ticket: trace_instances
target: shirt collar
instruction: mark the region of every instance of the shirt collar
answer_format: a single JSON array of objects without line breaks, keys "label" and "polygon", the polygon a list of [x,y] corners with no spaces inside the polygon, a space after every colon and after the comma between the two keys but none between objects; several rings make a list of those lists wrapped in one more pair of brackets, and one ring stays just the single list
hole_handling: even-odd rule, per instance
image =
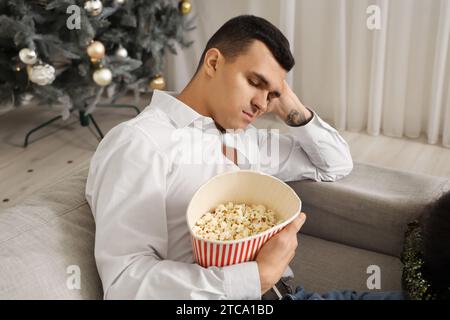
[{"label": "shirt collar", "polygon": [[[167,91],[154,90],[150,106],[156,108],[157,108],[169,116],[169,118],[173,121],[177,128],[184,128],[188,126],[198,119],[202,120],[202,129],[216,128],[215,124],[212,118],[203,116],[187,105],[176,98],[176,93]],[[237,134],[237,144],[232,142],[236,138],[235,135],[226,134],[223,135],[224,141],[223,141],[226,145],[235,147],[237,151],[241,153],[246,159],[254,162],[256,154],[255,152],[247,152],[242,139],[242,134]],[[250,125],[245,131],[249,129],[257,130],[254,126]]]},{"label": "shirt collar", "polygon": [[151,102],[151,106],[157,108],[167,114],[169,117],[175,124],[177,128],[183,128],[189,125],[198,119],[203,119],[204,123],[214,122],[212,118],[206,117],[200,114],[190,107],[179,100],[175,97],[176,93],[174,92],[167,92],[158,90],[154,90]]}]

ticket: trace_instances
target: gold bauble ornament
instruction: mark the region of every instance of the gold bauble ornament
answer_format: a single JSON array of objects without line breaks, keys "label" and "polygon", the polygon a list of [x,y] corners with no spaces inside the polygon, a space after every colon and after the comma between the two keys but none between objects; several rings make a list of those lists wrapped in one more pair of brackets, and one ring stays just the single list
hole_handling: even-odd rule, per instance
[{"label": "gold bauble ornament", "polygon": [[103,44],[99,41],[92,41],[87,48],[87,53],[90,58],[91,58],[91,63],[93,58],[95,60],[100,60],[104,58],[105,54],[105,48]]},{"label": "gold bauble ornament", "polygon": [[96,70],[93,74],[93,79],[97,84],[101,86],[105,86],[109,85],[112,81],[112,73],[109,69],[105,68],[103,68]]},{"label": "gold bauble ornament", "polygon": [[97,16],[102,12],[103,6],[102,2],[99,0],[88,0],[90,1],[86,1],[84,5],[84,9],[88,12],[89,15],[93,16]]},{"label": "gold bauble ornament", "polygon": [[190,13],[192,9],[192,5],[189,1],[185,0],[183,0],[179,2],[179,10],[182,15],[186,15]]},{"label": "gold bauble ornament", "polygon": [[149,84],[149,88],[153,89],[154,90],[161,90],[165,88],[165,80],[163,76],[159,75],[156,76],[156,77],[151,80]]}]

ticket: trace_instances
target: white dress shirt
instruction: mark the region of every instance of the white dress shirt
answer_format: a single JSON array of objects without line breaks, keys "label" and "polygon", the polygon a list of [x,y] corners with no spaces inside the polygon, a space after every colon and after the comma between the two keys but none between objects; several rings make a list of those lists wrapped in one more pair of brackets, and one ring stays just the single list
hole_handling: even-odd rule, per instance
[{"label": "white dress shirt", "polygon": [[[155,90],[151,103],[140,115],[113,128],[100,143],[91,161],[86,188],[86,197],[96,221],[95,248],[96,263],[103,286],[105,299],[260,299],[261,292],[258,268],[255,261],[221,268],[216,267],[204,268],[194,263],[189,231],[185,216],[188,204],[195,191],[210,178],[226,171],[245,169],[259,170],[287,181],[306,179],[321,181],[333,181],[347,175],[352,169],[352,161],[347,143],[337,132],[314,113],[312,121],[301,127],[291,127],[289,133],[265,132],[255,135],[256,128],[250,125],[245,131],[221,134],[211,118],[204,117],[168,93]],[[222,143],[237,148],[237,165],[222,154]]]}]

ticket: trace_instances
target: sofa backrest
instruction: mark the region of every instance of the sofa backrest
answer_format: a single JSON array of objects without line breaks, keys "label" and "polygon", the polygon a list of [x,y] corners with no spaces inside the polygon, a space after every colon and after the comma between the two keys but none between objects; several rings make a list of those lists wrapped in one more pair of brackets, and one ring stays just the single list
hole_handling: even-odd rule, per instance
[{"label": "sofa backrest", "polygon": [[77,172],[64,180],[48,187],[26,200],[22,204],[0,211],[0,299],[102,299],[103,293],[94,258],[94,244],[95,224],[88,204],[85,199],[85,185],[88,169],[86,165]]}]

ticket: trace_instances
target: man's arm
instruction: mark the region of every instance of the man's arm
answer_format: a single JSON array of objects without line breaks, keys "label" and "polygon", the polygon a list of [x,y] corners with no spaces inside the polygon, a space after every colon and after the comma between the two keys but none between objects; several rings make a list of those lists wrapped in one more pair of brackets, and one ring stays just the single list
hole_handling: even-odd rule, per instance
[{"label": "man's arm", "polygon": [[281,94],[278,98],[273,98],[269,103],[267,112],[273,112],[283,121],[289,126],[293,127],[297,127],[306,125],[314,116],[312,112],[307,108],[303,104],[292,90],[286,81],[284,81],[283,88]]},{"label": "man's arm", "polygon": [[[95,256],[98,269],[103,285],[105,299],[259,299],[261,294],[260,281],[257,262],[252,262],[221,268],[204,268],[199,265],[168,260],[168,234],[165,201],[167,189],[168,162],[164,154],[160,152],[152,140],[137,128],[125,125],[113,129],[100,144],[92,160],[86,188],[86,196],[94,215],[96,223],[95,248]],[[187,234],[185,241],[190,241]]]},{"label": "man's arm", "polygon": [[261,169],[286,181],[309,179],[320,181],[335,181],[349,174],[353,167],[353,163],[348,145],[338,132],[313,112],[304,106],[285,81],[283,91],[280,97],[269,103],[268,112],[274,112],[289,128],[289,133],[285,134],[270,133],[269,135],[259,137],[259,148],[265,150],[274,149],[268,146],[278,146],[275,151],[262,153],[262,164]]}]

